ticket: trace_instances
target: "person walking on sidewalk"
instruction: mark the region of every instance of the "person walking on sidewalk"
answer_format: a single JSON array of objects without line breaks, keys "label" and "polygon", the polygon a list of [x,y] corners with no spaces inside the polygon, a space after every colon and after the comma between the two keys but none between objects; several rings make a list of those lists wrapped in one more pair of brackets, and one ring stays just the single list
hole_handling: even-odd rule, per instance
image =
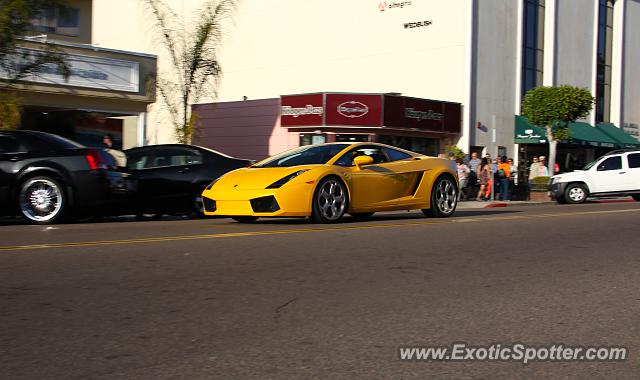
[{"label": "person walking on sidewalk", "polygon": [[458,201],[462,198],[463,191],[465,194],[464,199],[467,199],[467,195],[466,193],[468,190],[468,182],[470,171],[469,167],[464,163],[463,159],[457,158],[456,163],[457,161],[457,170],[459,181],[459,186]]},{"label": "person walking on sidewalk", "polygon": [[487,158],[483,158],[478,168],[477,175],[479,179],[480,183],[480,189],[475,200],[479,201],[485,199],[485,194],[492,184],[490,179],[491,173],[489,166],[489,162]]},{"label": "person walking on sidewalk", "polygon": [[510,200],[509,190],[511,178],[511,168],[507,160],[507,156],[502,156],[501,162],[498,166],[498,171],[497,176],[499,180],[500,186],[500,200]]}]

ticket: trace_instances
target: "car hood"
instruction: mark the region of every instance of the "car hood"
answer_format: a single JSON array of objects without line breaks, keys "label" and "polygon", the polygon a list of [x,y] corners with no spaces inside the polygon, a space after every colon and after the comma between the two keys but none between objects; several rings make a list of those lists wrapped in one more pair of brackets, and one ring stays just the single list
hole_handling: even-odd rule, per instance
[{"label": "car hood", "polygon": [[[228,189],[249,190],[264,189],[275,182],[289,175],[302,170],[307,170],[319,167],[316,165],[308,165],[304,166],[284,167],[251,168],[253,167],[238,169],[230,172],[221,177],[214,185],[214,189]],[[296,180],[300,177],[295,177]]]}]

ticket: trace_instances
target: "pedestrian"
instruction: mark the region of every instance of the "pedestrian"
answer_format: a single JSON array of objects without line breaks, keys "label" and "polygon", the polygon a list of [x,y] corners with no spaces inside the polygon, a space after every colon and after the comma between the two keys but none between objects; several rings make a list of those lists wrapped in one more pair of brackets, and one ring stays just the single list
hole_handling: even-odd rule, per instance
[{"label": "pedestrian", "polygon": [[545,156],[540,156],[539,159],[539,164],[537,173],[536,177],[542,176],[547,177],[549,176],[549,172],[547,167],[546,158]]},{"label": "pedestrian", "polygon": [[457,164],[457,170],[459,182],[459,189],[458,200],[460,200],[464,191],[465,194],[465,200],[468,196],[467,192],[468,188],[468,182],[470,170],[468,166],[464,162],[461,158],[457,158],[456,162]]},{"label": "pedestrian", "polygon": [[105,148],[109,149],[113,149],[113,139],[112,135],[108,134],[107,134],[103,136],[103,144]]},{"label": "pedestrian", "polygon": [[500,200],[510,200],[509,188],[511,177],[511,170],[510,166],[508,162],[507,156],[502,156],[501,162],[498,167],[498,177],[500,184]]},{"label": "pedestrian", "polygon": [[478,154],[474,151],[471,155],[468,166],[469,166],[470,172],[468,183],[469,188],[468,199],[472,199],[476,192],[475,190],[479,183],[477,172],[482,161],[478,158]]},{"label": "pedestrian", "polygon": [[477,195],[476,199],[477,201],[484,200],[487,198],[486,194],[488,189],[491,187],[491,182],[490,178],[491,174],[489,167],[489,162],[487,158],[483,158],[478,168],[477,175],[479,179],[480,183],[480,188]]},{"label": "pedestrian", "polygon": [[538,176],[539,170],[539,160],[537,156],[533,156],[532,158],[532,162],[529,169],[529,174],[528,178],[529,184],[529,188],[531,188],[532,179]]}]

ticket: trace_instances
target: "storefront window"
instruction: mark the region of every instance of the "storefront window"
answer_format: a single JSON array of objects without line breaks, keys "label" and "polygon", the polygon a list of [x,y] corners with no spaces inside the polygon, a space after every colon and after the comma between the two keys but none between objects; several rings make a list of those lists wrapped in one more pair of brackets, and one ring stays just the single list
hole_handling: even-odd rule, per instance
[{"label": "storefront window", "polygon": [[361,135],[353,134],[337,134],[336,137],[336,142],[370,142],[369,135],[365,135],[359,134]]},{"label": "storefront window", "polygon": [[327,139],[325,134],[300,134],[300,146],[311,145],[320,144],[325,143]]},{"label": "storefront window", "polygon": [[437,156],[440,148],[440,144],[438,139],[434,139],[414,137],[400,136],[379,135],[377,138],[378,142],[389,145],[408,150],[419,153],[431,156]]}]

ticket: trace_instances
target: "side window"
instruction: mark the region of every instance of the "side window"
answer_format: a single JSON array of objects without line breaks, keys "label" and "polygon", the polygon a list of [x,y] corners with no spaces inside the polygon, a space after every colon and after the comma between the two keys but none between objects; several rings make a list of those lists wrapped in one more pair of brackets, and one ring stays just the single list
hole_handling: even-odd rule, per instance
[{"label": "side window", "polygon": [[0,135],[0,154],[5,153],[16,153],[21,151],[21,147],[19,141],[15,137],[6,135]]},{"label": "side window", "polygon": [[388,148],[383,148],[384,153],[385,152],[389,159],[389,161],[395,161],[407,159],[412,157],[412,156],[408,154],[394,149]]},{"label": "side window", "polygon": [[610,157],[606,159],[598,165],[597,170],[598,171],[603,171],[618,170],[622,168],[622,161],[621,156],[613,156],[615,157]]},{"label": "side window", "polygon": [[628,155],[628,162],[629,168],[640,168],[640,153],[634,153]]},{"label": "side window", "polygon": [[202,160],[201,154],[197,151],[191,149],[171,148],[166,148],[162,149],[157,149],[150,165],[150,167],[158,167],[177,166],[201,164]]},{"label": "side window", "polygon": [[348,152],[343,155],[340,159],[335,162],[335,165],[344,166],[353,166],[353,159],[358,156],[362,155],[366,155],[372,157],[374,164],[388,162],[389,160],[386,155],[381,148],[375,147],[359,147]]},{"label": "side window", "polygon": [[150,156],[148,150],[140,150],[132,153],[127,153],[127,168],[132,169],[137,169],[137,170],[141,169],[150,168]]}]

